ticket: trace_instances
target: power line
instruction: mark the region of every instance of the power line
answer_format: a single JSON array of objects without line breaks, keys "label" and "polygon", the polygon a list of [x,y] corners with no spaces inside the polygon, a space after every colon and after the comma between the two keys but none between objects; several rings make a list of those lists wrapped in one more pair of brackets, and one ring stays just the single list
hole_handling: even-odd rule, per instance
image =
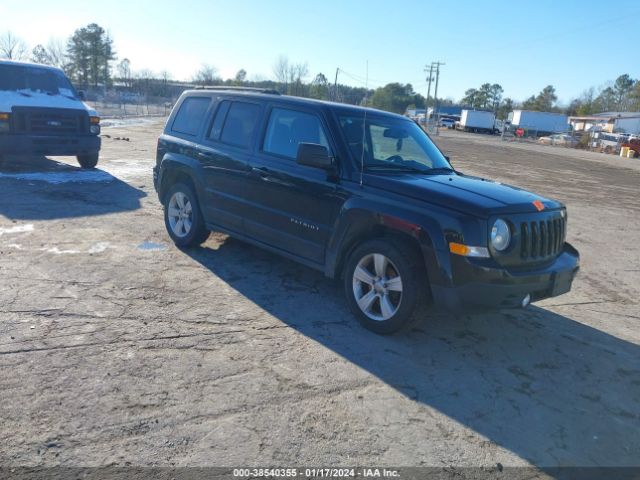
[{"label": "power line", "polygon": [[427,79],[428,85],[428,89],[427,98],[425,104],[425,127],[429,128],[428,127],[428,102],[430,97],[431,85],[435,72],[434,108],[433,110],[435,115],[436,128],[435,131],[438,136],[439,111],[438,98],[437,96],[439,83],[440,67],[445,65],[445,63],[440,61],[432,61],[431,64],[425,67],[425,71],[429,72]]}]

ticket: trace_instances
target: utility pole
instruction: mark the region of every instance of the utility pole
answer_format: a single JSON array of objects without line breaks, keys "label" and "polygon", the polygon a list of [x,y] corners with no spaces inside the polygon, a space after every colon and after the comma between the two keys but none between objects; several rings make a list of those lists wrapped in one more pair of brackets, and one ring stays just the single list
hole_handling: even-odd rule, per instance
[{"label": "utility pole", "polygon": [[338,101],[337,88],[337,84],[338,78],[339,68],[336,68],[336,71],[334,84],[334,88],[333,97],[334,95],[333,101],[337,102]]},{"label": "utility pole", "polygon": [[437,62],[432,62],[432,66],[435,66],[436,72],[435,88],[434,97],[434,112],[436,112],[436,136],[439,135],[438,125],[439,123],[439,113],[437,93],[438,89],[439,77],[440,66],[446,65],[444,63],[439,61]]},{"label": "utility pole", "polygon": [[[433,77],[433,64],[431,64],[428,68],[429,69],[429,73],[427,78],[428,86],[428,92],[427,97],[425,103],[425,129],[429,130],[428,129],[428,103],[430,98],[431,84]],[[427,68],[425,65],[425,73],[427,70]]]}]

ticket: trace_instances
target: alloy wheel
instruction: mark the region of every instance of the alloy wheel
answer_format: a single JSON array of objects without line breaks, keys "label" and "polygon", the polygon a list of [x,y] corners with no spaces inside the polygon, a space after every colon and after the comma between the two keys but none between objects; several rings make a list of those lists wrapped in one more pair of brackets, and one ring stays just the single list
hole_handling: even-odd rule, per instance
[{"label": "alloy wheel", "polygon": [[373,253],[363,257],[357,264],[353,274],[353,293],[359,308],[369,318],[376,321],[383,321],[388,320],[396,314],[401,304],[403,287],[401,278],[397,267],[384,255],[377,253]]},{"label": "alloy wheel", "polygon": [[173,232],[178,237],[183,238],[190,234],[193,224],[193,211],[191,202],[187,195],[179,191],[172,195],[169,201],[168,208],[168,216],[169,224]]}]

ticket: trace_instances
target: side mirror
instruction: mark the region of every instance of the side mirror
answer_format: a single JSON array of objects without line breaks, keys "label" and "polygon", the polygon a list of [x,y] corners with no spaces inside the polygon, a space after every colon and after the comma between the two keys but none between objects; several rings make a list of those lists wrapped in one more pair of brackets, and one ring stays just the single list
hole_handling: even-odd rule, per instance
[{"label": "side mirror", "polygon": [[78,97],[81,99],[79,100],[85,101],[86,99],[86,95],[84,91],[83,90],[79,90],[81,91],[78,91]]},{"label": "side mirror", "polygon": [[330,171],[334,170],[334,165],[332,159],[329,155],[328,149],[322,145],[310,143],[299,143],[296,160],[298,164]]}]

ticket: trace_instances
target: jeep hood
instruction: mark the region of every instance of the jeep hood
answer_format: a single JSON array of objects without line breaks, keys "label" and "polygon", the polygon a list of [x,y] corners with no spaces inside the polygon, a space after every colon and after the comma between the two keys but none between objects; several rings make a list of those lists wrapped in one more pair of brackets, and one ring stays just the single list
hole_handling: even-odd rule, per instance
[{"label": "jeep hood", "polygon": [[537,201],[542,202],[545,209],[556,209],[564,207],[561,203],[512,186],[476,177],[459,174],[442,174],[434,175],[412,174],[386,175],[365,174],[365,183],[379,189],[410,197],[427,202],[485,218],[495,214],[506,213],[534,213],[540,211],[532,202]]},{"label": "jeep hood", "polygon": [[33,107],[70,109],[86,111],[91,116],[97,116],[97,112],[86,104],[78,99],[73,99],[59,94],[53,95],[30,91],[25,91],[26,95],[13,91],[4,91],[0,90],[0,112],[10,113],[13,107]]}]

